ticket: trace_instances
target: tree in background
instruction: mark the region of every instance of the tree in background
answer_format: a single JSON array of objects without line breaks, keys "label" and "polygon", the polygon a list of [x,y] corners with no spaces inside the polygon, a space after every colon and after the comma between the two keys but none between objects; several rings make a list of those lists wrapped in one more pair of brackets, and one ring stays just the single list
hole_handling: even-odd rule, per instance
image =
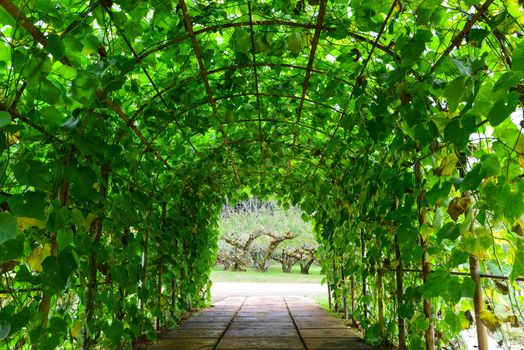
[{"label": "tree in background", "polygon": [[[273,201],[262,201],[252,198],[232,206],[228,202],[222,209],[220,224],[220,239],[217,263],[223,265],[225,269],[236,271],[244,270],[250,264],[260,271],[266,271],[273,260],[281,261],[284,272],[289,272],[295,263],[300,262],[302,273],[306,273],[313,262],[317,244],[314,238],[311,224],[303,220],[301,210],[293,207],[286,210],[280,207]],[[282,263],[282,258],[287,258],[286,262]]]}]

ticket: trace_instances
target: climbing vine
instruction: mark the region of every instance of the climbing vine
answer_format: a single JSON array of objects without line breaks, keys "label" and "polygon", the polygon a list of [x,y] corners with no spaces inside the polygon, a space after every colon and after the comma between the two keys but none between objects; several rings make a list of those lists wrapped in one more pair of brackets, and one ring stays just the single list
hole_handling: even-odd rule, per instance
[{"label": "climbing vine", "polygon": [[209,296],[209,271],[216,258],[218,217],[225,197],[232,201],[271,196],[300,207],[314,223],[323,267],[336,309],[345,311],[373,343],[398,343],[402,349],[445,347],[474,320],[481,349],[486,349],[486,327],[492,331],[524,322],[522,288],[524,273],[524,110],[524,9],[518,0],[421,1],[302,0],[234,1],[136,1],[118,0],[80,1],[0,0],[0,327],[0,342],[8,348],[122,348],[156,336],[156,329],[177,323],[183,312],[205,304]]}]

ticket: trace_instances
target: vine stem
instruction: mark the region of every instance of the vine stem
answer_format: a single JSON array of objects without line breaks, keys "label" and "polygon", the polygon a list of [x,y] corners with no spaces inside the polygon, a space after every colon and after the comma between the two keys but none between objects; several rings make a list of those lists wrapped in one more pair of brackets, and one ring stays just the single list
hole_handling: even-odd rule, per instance
[{"label": "vine stem", "polygon": [[469,21],[465,25],[461,31],[457,34],[450,44],[444,51],[439,58],[435,63],[425,75],[424,78],[426,78],[433,73],[438,66],[444,61],[454,48],[458,48],[475,23],[483,16],[488,7],[492,4],[494,0],[487,0],[477,11]]}]

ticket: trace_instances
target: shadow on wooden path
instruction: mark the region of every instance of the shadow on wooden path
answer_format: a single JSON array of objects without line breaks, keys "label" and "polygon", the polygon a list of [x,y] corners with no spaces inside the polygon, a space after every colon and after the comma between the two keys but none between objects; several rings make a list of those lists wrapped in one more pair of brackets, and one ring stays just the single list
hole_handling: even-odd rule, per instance
[{"label": "shadow on wooden path", "polygon": [[304,297],[228,297],[217,303],[212,307],[199,312],[176,329],[166,333],[150,350],[209,350],[213,349],[222,350],[228,349],[232,350],[279,349],[292,350],[369,349],[374,349],[366,344],[339,320],[331,316],[311,299]]}]

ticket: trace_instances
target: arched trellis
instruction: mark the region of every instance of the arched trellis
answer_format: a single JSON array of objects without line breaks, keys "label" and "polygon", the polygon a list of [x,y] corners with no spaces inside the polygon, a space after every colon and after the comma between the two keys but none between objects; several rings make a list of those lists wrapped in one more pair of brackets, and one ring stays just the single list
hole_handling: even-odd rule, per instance
[{"label": "arched trellis", "polygon": [[[470,215],[471,221],[489,231],[493,227],[492,223],[508,228],[503,232],[505,243],[516,247],[506,247],[510,253],[503,257],[504,261],[513,261],[515,266],[519,266],[518,241],[510,230],[514,225],[517,236],[523,226],[514,219],[520,210],[499,209],[503,207],[519,209],[519,173],[524,150],[519,142],[522,131],[517,124],[497,116],[497,112],[502,115],[507,111],[489,112],[497,102],[512,110],[523,98],[519,64],[522,50],[517,33],[509,34],[507,21],[501,25],[494,23],[494,18],[501,14],[510,20],[514,17],[501,1],[488,1],[465,8],[462,4],[438,5],[450,18],[451,26],[440,23],[448,32],[445,36],[440,33],[434,18],[426,19],[423,11],[429,11],[426,3],[393,1],[385,4],[352,2],[340,12],[333,3],[309,1],[304,15],[293,14],[298,18],[293,20],[292,10],[287,11],[288,17],[262,19],[248,0],[238,3],[244,7],[242,16],[234,19],[232,23],[226,23],[227,16],[204,16],[194,17],[203,2],[193,2],[194,8],[183,10],[184,1],[179,2],[180,9],[171,12],[183,17],[185,34],[174,33],[175,38],[166,39],[169,35],[155,36],[154,44],[146,48],[140,41],[133,41],[134,33],[123,25],[120,16],[127,15],[125,6],[121,7],[105,0],[75,7],[78,18],[60,32],[61,25],[56,21],[49,26],[41,8],[28,1],[28,7],[23,7],[21,12],[35,11],[36,15],[26,17],[8,0],[0,0],[0,4],[18,19],[17,24],[23,26],[34,39],[29,38],[25,43],[35,42],[43,46],[34,45],[33,50],[44,53],[51,63],[63,64],[90,74],[87,64],[110,62],[111,57],[88,57],[83,61],[69,57],[70,50],[63,56],[53,45],[57,44],[57,37],[64,40],[74,38],[76,29],[84,25],[94,32],[100,33],[105,38],[102,47],[109,42],[121,49],[123,58],[129,60],[129,70],[122,74],[123,86],[115,90],[98,88],[92,91],[97,97],[83,105],[78,103],[74,106],[87,115],[101,113],[74,131],[81,135],[85,128],[87,134],[101,127],[111,140],[121,140],[119,134],[129,131],[135,135],[137,140],[125,140],[125,145],[130,145],[133,151],[144,155],[140,163],[129,161],[128,157],[117,158],[126,154],[125,146],[113,145],[114,154],[99,159],[89,154],[81,154],[76,160],[76,151],[60,154],[56,147],[44,147],[42,151],[34,139],[29,138],[9,149],[15,157],[8,160],[6,168],[14,177],[7,192],[16,198],[26,191],[38,191],[39,184],[31,179],[24,179],[22,166],[46,165],[47,157],[36,158],[36,163],[29,162],[19,150],[26,147],[35,154],[51,154],[49,158],[59,163],[56,168],[68,168],[67,176],[62,177],[56,172],[56,180],[66,184],[58,193],[47,193],[44,206],[58,197],[64,212],[73,208],[86,215],[88,206],[96,215],[94,237],[99,239],[102,233],[107,234],[105,248],[120,247],[118,230],[122,229],[124,238],[128,234],[122,226],[115,226],[109,219],[106,231],[102,231],[102,220],[104,216],[117,222],[126,221],[114,214],[123,207],[131,218],[136,211],[146,218],[146,224],[140,226],[137,232],[146,231],[152,234],[151,241],[158,249],[145,250],[146,262],[148,253],[162,258],[139,270],[144,284],[152,282],[146,278],[148,271],[163,271],[161,261],[166,261],[174,254],[180,253],[178,263],[185,264],[188,256],[194,257],[203,252],[208,253],[213,244],[214,232],[209,227],[209,221],[216,213],[216,205],[224,194],[233,192],[240,186],[250,186],[266,195],[273,191],[303,207],[318,222],[319,238],[326,249],[325,269],[328,273],[327,279],[339,299],[340,295],[336,281],[343,281],[347,277],[347,269],[340,274],[342,265],[349,260],[358,260],[358,266],[351,266],[354,282],[373,289],[370,280],[388,288],[394,280],[388,273],[386,262],[392,259],[401,260],[410,254],[405,249],[415,247],[432,254],[443,244],[440,240],[441,232],[436,230],[437,224],[427,219],[439,211],[448,227],[457,228],[460,224],[462,231],[477,233],[475,225],[468,226],[461,216],[457,221],[445,208],[458,209],[452,206],[453,201],[476,200],[479,206],[467,208],[464,216]],[[3,113],[7,111],[11,120],[20,125],[26,124],[44,136],[36,141],[51,146],[56,143],[75,144],[69,133],[53,133],[57,129],[35,121],[41,119],[33,116],[50,104],[41,100],[34,101],[34,92],[26,91],[29,84],[25,83],[8,88],[10,97],[0,107]],[[191,133],[180,116],[192,110],[212,111],[226,132],[229,123],[223,123],[216,109],[221,107],[219,100],[235,106],[243,97],[251,101],[256,100],[256,115],[240,116],[236,122],[243,135],[237,140],[228,140],[229,135],[224,134],[223,140],[216,138],[217,130],[213,130],[209,133]],[[293,31],[306,32],[310,35],[308,48],[289,55],[285,54],[281,62],[264,61],[255,48],[255,36],[264,26],[287,35]],[[228,61],[229,53],[220,59],[205,65],[197,51],[208,44],[214,51],[226,46],[209,44],[209,38],[213,39],[215,31],[223,30],[224,38],[232,34],[227,30],[241,28],[249,34],[247,41],[249,45],[244,63],[232,64]],[[327,37],[335,38],[324,41],[361,49],[364,53],[352,71],[334,63],[332,68],[338,75],[332,76],[329,64],[321,59],[315,59],[314,46],[321,47],[323,40]],[[178,45],[191,54],[188,59],[189,77],[176,82],[169,86],[159,80],[171,77],[171,71],[155,60],[157,55],[167,48],[174,48]],[[423,275],[423,281],[417,281],[416,277],[406,278],[413,288],[426,293],[431,293],[431,275],[438,276],[443,266],[424,258],[410,261],[405,272],[417,272]],[[347,90],[348,99],[340,99],[336,102],[322,99],[309,90],[308,84],[313,78],[340,82]],[[284,69],[287,73],[296,72],[305,79],[296,79],[286,93],[269,91],[262,88],[265,79],[273,79],[263,74],[277,69]],[[197,264],[190,266],[196,269],[194,275],[198,282],[190,281],[182,276],[183,270],[173,264],[167,265],[181,285],[195,283],[197,290],[205,289],[206,273],[205,268],[209,263],[210,252]],[[488,285],[482,283],[474,262],[481,255],[476,251],[461,250],[455,246],[450,251],[470,254],[472,263],[460,266],[461,271],[451,271],[450,276],[471,276],[477,290]],[[214,74],[238,71],[245,79],[243,87],[222,95],[214,84],[219,81]],[[298,109],[290,108],[283,118],[265,118],[260,114],[264,99],[299,105]],[[94,173],[94,182],[85,184],[84,189],[99,189],[96,201],[91,207],[78,197],[82,184],[82,176],[75,177],[75,171],[87,169]],[[409,64],[403,60],[409,56],[409,48],[402,47],[402,40],[412,40],[413,47],[422,44],[415,33],[429,29],[435,42],[422,42],[423,53]],[[392,316],[398,316],[399,336],[404,327],[401,319],[417,327],[416,319],[395,314],[398,310],[395,305],[383,305],[374,312],[372,304],[363,308],[379,320],[384,321],[384,308]],[[205,88],[177,105],[166,98],[173,89],[190,82],[198,83],[187,88],[192,89],[197,85]],[[500,62],[503,71],[468,71],[470,57],[481,60],[484,53],[489,56],[492,63]],[[158,103],[159,109],[170,115],[165,125],[160,125],[160,119],[143,121],[140,117],[148,106]],[[423,304],[425,312],[416,314],[421,320],[443,317],[433,313],[426,300],[442,303],[441,296],[432,298],[425,296],[415,301],[408,300],[407,304]],[[459,97],[458,107],[450,108],[453,103],[454,93],[464,82],[464,90],[473,88],[466,83],[473,81],[485,90],[474,96]],[[494,136],[484,138],[480,141],[469,140],[471,148],[466,147],[468,135],[456,135],[452,131],[461,131],[465,124],[470,132],[484,132],[487,126],[494,128]],[[306,122],[304,116],[317,108],[331,113],[331,121],[323,126]],[[273,145],[277,148],[287,148],[286,158],[262,158],[262,153],[267,145]],[[383,120],[381,113],[389,118],[386,134],[372,139],[371,135],[374,122]],[[434,133],[426,138],[420,138],[413,129],[427,121],[435,124]],[[366,18],[357,12],[362,9],[377,12],[372,30],[352,18],[366,22]],[[288,134],[293,125],[302,129],[302,134],[312,135],[316,140],[315,147],[310,147],[304,138]],[[396,267],[397,281],[401,281],[396,293],[398,306],[407,300],[402,300],[404,288],[402,284],[402,264]],[[409,344],[416,344],[418,331],[426,333],[428,349],[432,347],[432,332],[431,327],[414,332],[409,328],[412,338]],[[487,38],[498,41],[501,52],[493,52],[496,48],[492,43],[484,44],[474,36],[487,29]],[[372,112],[363,107],[377,102],[377,95],[387,95],[386,100],[379,100],[388,108]],[[177,220],[177,227],[172,235],[163,232],[170,212],[175,214],[170,219]],[[513,288],[511,284],[521,279],[519,270],[514,269],[511,276],[495,275],[509,282],[508,289]],[[120,288],[129,294],[125,297],[133,302],[134,292],[120,283],[108,282],[112,288]],[[104,272],[95,270],[89,277],[88,291],[96,291],[96,275]],[[381,65],[390,62],[385,74],[397,74],[394,79],[389,80],[380,78]],[[171,140],[189,145],[183,153],[173,152]],[[420,111],[424,117],[424,121],[409,119],[409,112],[421,106]],[[67,206],[64,196],[68,181],[73,181],[73,193]],[[130,90],[132,76],[140,78],[144,89]],[[397,334],[387,334],[382,322],[378,322],[381,339],[393,338]],[[359,243],[368,243],[369,257],[354,249]],[[261,132],[263,124],[269,125],[268,129],[276,130],[274,139]],[[24,235],[24,245],[33,247],[41,242],[34,242],[31,235]],[[342,123],[355,112],[362,113],[348,124],[341,132]],[[53,243],[54,230],[45,228],[44,238]],[[497,92],[483,83],[489,79],[501,90]],[[446,253],[439,251],[435,254],[443,261],[450,260]],[[63,96],[71,99],[65,102],[60,100],[56,107],[60,108],[72,101],[74,96]],[[401,234],[408,232],[417,238],[407,242]],[[5,212],[3,203],[1,219],[18,216]],[[475,297],[472,301],[476,310],[484,304]],[[74,226],[81,232],[84,228],[80,224],[67,222],[67,227]],[[161,230],[148,229],[155,225],[155,220],[162,223]],[[401,23],[408,24],[411,33],[402,32]],[[247,160],[244,165],[240,161],[235,169],[234,157]],[[472,105],[477,118],[472,118],[467,112]],[[55,9],[48,9],[51,14],[71,12]],[[506,206],[502,205],[505,198],[510,198],[515,202]],[[32,26],[28,18],[38,17],[39,22]],[[114,322],[105,326],[118,327],[118,317],[114,317]],[[466,159],[468,155],[476,162],[465,166]],[[161,253],[164,246],[171,247],[170,254]],[[453,191],[442,193],[452,181]],[[511,97],[507,101],[500,98],[501,92]],[[324,25],[320,19],[325,10],[327,16]],[[34,134],[22,130],[21,138]],[[109,18],[111,23],[100,26],[101,21]],[[494,102],[484,97],[492,92]],[[57,205],[55,200],[54,207],[45,207],[53,213]],[[402,348],[406,339],[400,336],[399,341]],[[68,85],[59,80],[53,80],[54,84]],[[276,2],[267,1],[268,6],[278,6]],[[484,106],[486,112],[476,108],[476,104]],[[288,181],[282,180],[285,172],[289,173]],[[146,238],[143,247],[152,248]],[[97,16],[98,29],[94,24],[93,16]],[[109,212],[104,212],[104,203],[110,207]],[[110,344],[104,334],[102,341],[106,341],[103,346]],[[355,226],[365,232],[352,232]],[[81,275],[86,269],[78,269],[75,273]],[[87,319],[91,319],[93,310],[89,309]],[[151,14],[161,10],[152,6]],[[371,273],[361,279],[360,272]],[[130,256],[116,255],[126,261]],[[421,92],[412,87],[432,90]],[[458,64],[458,71],[448,68]],[[290,74],[283,74],[281,79],[288,79]],[[230,174],[236,174],[240,181],[236,181]],[[503,73],[512,79],[502,80]],[[258,125],[258,138],[253,132]],[[152,19],[143,20],[153,26]],[[122,132],[120,119],[126,127]],[[329,18],[334,13],[341,18]],[[6,125],[12,134],[14,127]],[[162,299],[162,287],[157,295]],[[92,294],[87,293],[87,298],[92,301]],[[467,246],[460,236],[459,243]],[[446,311],[454,310],[446,304]],[[7,116],[2,113],[2,124]],[[96,259],[90,265],[97,267]],[[184,302],[175,300],[175,306]],[[131,260],[128,266],[136,267]],[[120,120],[112,119],[114,113]],[[351,314],[358,318],[358,311]],[[219,142],[224,140],[225,144],[221,147]],[[184,241],[184,235],[192,239]],[[65,107],[62,111],[73,112]],[[224,155],[226,147],[229,158]],[[114,179],[115,183],[110,185],[110,179]],[[110,170],[111,161],[115,168]],[[446,230],[445,235],[454,233]],[[200,234],[191,236],[192,231]],[[181,238],[172,245],[171,241]],[[371,334],[374,329],[366,328]],[[175,111],[172,105],[181,109]],[[494,242],[493,251],[498,248]],[[277,10],[273,16],[279,17]],[[393,251],[399,255],[388,254]],[[43,301],[50,302],[46,296]],[[154,124],[153,129],[147,122]],[[74,213],[79,221],[78,212]],[[9,40],[5,44],[15,43]],[[381,271],[374,275],[372,271]],[[144,317],[148,317],[144,308]],[[359,224],[346,225],[350,222]],[[199,220],[200,215],[206,219]]]}]

